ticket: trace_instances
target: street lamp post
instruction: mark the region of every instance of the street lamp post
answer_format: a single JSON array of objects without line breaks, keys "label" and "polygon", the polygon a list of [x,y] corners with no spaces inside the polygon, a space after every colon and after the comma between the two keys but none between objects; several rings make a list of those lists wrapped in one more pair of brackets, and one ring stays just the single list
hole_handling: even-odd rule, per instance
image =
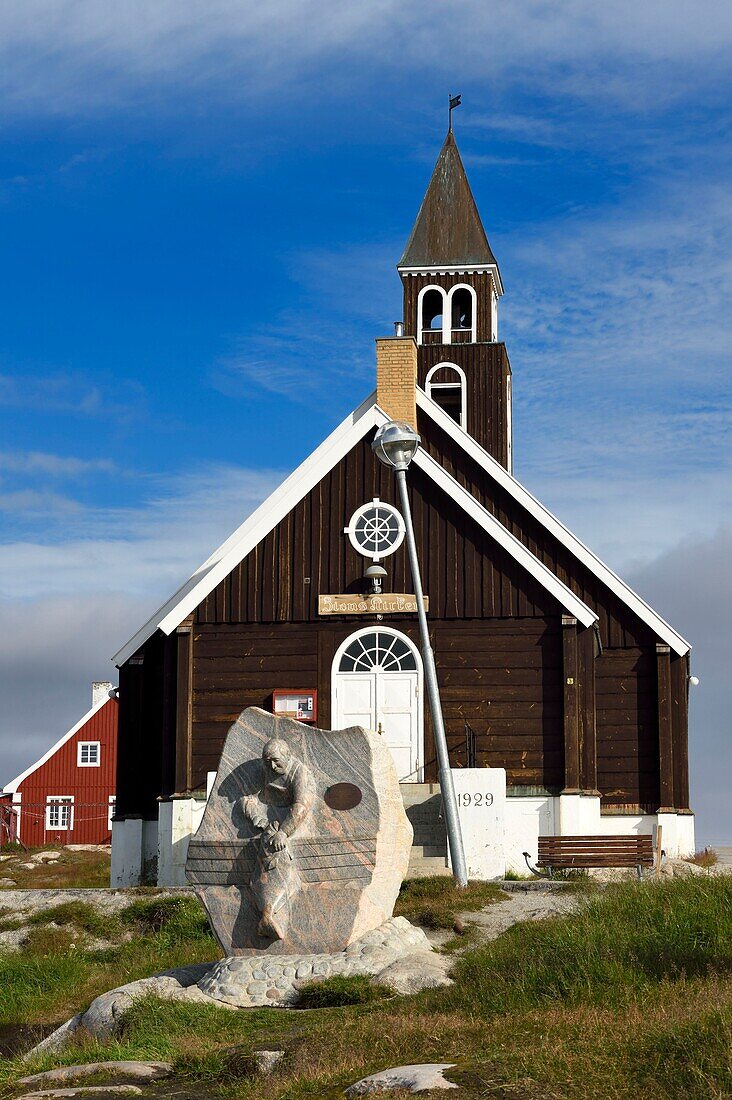
[{"label": "street lamp post", "polygon": [[433,650],[430,641],[423,596],[422,584],[406,478],[406,471],[419,446],[420,436],[408,424],[390,421],[378,430],[371,446],[381,463],[395,470],[403,518],[411,571],[416,600],[422,652],[439,769],[439,776],[444,807],[448,840],[454,878],[457,885],[463,887],[467,885],[467,872],[461,830],[444,726]]}]

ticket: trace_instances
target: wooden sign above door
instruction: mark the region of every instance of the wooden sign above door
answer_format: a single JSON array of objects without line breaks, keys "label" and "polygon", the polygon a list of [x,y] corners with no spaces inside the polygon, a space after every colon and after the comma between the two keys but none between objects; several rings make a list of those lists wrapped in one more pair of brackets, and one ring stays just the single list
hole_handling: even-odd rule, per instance
[{"label": "wooden sign above door", "polygon": [[[377,595],[339,594],[319,595],[318,610],[319,614],[324,615],[377,614],[417,613],[417,600],[413,594],[395,593]],[[429,611],[429,600],[425,595],[424,600],[425,611]]]}]

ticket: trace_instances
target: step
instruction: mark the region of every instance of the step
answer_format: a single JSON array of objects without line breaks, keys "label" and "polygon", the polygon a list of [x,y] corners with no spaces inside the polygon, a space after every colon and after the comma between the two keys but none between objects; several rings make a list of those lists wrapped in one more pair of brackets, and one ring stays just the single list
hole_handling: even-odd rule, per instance
[{"label": "step", "polygon": [[434,844],[413,844],[411,851],[410,858],[439,858],[445,861],[447,853],[447,846],[444,840],[440,843]]},{"label": "step", "polygon": [[405,807],[409,807],[417,804],[424,803],[433,798],[439,802],[441,798],[441,792],[439,783],[404,783],[399,785]]},{"label": "step", "polygon": [[453,874],[446,864],[445,858],[426,858],[412,857],[410,860],[407,873],[408,878],[445,876]]}]

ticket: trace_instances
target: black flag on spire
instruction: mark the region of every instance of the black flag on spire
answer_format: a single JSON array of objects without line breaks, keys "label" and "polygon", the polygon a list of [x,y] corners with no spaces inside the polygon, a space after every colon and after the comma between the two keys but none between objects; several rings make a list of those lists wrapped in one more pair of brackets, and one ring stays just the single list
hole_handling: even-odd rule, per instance
[{"label": "black flag on spire", "polygon": [[461,105],[461,93],[453,97],[450,93],[449,98],[449,129],[452,130],[452,111]]}]

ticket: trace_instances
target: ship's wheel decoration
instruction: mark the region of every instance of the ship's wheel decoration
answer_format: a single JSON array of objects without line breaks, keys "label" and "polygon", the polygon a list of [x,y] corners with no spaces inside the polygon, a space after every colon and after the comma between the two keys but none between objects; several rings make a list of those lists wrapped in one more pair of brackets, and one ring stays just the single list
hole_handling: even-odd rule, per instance
[{"label": "ship's wheel decoration", "polygon": [[404,521],[400,513],[392,506],[375,497],[371,502],[362,506],[355,511],[348,526],[344,530],[356,550],[364,556],[377,561],[395,552],[402,543],[405,533]]}]

